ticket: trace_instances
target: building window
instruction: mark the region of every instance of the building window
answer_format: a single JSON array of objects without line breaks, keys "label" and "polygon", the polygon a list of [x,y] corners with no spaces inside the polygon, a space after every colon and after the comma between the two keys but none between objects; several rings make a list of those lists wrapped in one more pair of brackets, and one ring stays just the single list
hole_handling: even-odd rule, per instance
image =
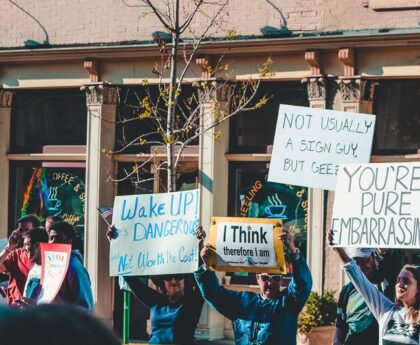
[{"label": "building window", "polygon": [[[83,250],[85,202],[85,174],[87,115],[85,95],[78,90],[61,89],[59,90],[27,90],[17,91],[12,103],[12,123],[10,137],[11,146],[10,151],[7,155],[10,161],[9,216],[9,229],[13,229],[17,218],[34,212],[42,222],[48,216],[60,216],[66,221],[74,226],[78,237],[77,246]],[[65,154],[67,161],[62,161]]]},{"label": "building window", "polygon": [[[229,164],[229,206],[229,216],[242,217],[275,218],[282,220],[284,226],[294,234],[296,243],[306,257],[308,233],[308,188],[269,182],[267,180],[271,149],[273,142],[280,103],[301,106],[308,106],[307,91],[305,85],[299,82],[265,82],[260,85],[257,97],[259,98],[265,95],[272,97],[266,106],[254,111],[240,114],[230,120],[229,154],[226,156],[231,160]],[[255,284],[255,274],[233,273],[230,282],[234,284]]]},{"label": "building window", "polygon": [[308,106],[307,91],[305,85],[299,82],[277,83],[279,82],[266,82],[260,84],[256,100],[266,95],[271,98],[267,104],[261,108],[253,111],[243,113],[231,119],[230,124],[230,153],[258,153],[267,152],[267,146],[273,145],[275,131],[279,108],[280,104],[296,105],[301,106]]},{"label": "building window", "polygon": [[376,129],[373,150],[373,155],[390,154],[416,153],[420,146],[420,80],[395,80],[379,81],[375,93],[374,112],[377,116],[376,123]]},{"label": "building window", "polygon": [[64,89],[57,90],[18,91],[13,99],[12,114],[11,152],[16,153],[24,152],[29,153],[42,152],[43,146],[50,145],[86,145],[87,117],[85,94],[78,90],[70,90]]}]

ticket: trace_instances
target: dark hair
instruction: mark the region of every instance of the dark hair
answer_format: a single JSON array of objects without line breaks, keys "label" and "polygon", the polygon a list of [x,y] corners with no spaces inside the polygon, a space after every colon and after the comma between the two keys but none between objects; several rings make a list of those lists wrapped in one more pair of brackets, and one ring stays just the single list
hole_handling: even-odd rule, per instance
[{"label": "dark hair", "polygon": [[29,238],[32,243],[48,243],[48,235],[45,230],[46,229],[40,228],[36,228],[31,230],[30,230],[23,235],[22,238]]},{"label": "dark hair", "polygon": [[[409,308],[407,314],[409,322],[413,324],[420,324],[420,266],[412,265],[406,264],[408,265],[404,265],[401,271],[405,270],[411,272],[413,275],[417,283],[417,293],[415,305]],[[397,299],[395,304],[402,306],[402,305],[401,301]]]},{"label": "dark hair", "polygon": [[66,222],[62,221],[58,222],[53,222],[50,228],[50,230],[53,230],[57,232],[58,233],[63,234],[65,235],[67,239],[72,241],[75,239],[76,235],[75,231],[73,226]]},{"label": "dark hair", "polygon": [[28,223],[28,222],[32,223],[33,227],[35,228],[40,226],[40,224],[39,220],[35,214],[29,214],[22,217],[17,220],[17,224],[22,223]]},{"label": "dark hair", "polygon": [[114,333],[103,323],[81,309],[63,305],[42,305],[23,309],[0,307],[0,324],[1,344],[25,345],[30,344],[54,345],[58,344],[63,345],[120,345],[121,343]]},{"label": "dark hair", "polygon": [[45,222],[49,220],[51,220],[53,222],[62,222],[63,220],[64,219],[60,216],[47,216],[45,220]]}]

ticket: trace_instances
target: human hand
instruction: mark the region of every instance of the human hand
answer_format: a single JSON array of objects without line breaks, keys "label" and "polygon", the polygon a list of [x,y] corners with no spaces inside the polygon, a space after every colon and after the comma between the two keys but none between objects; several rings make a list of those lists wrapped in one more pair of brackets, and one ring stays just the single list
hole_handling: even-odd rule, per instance
[{"label": "human hand", "polygon": [[106,234],[107,238],[109,242],[112,240],[117,238],[118,236],[118,232],[114,225],[109,225]]},{"label": "human hand", "polygon": [[7,250],[8,252],[13,250],[18,246],[19,240],[21,233],[20,229],[17,229],[13,231],[9,237],[8,242],[8,244],[6,248],[6,252]]},{"label": "human hand", "polygon": [[195,233],[196,237],[199,241],[199,249],[201,250],[203,248],[204,240],[206,237],[206,233],[203,229],[202,226],[198,226]]},{"label": "human hand", "polygon": [[283,243],[286,248],[294,255],[297,251],[297,249],[294,243],[294,239],[292,235],[290,234],[288,230],[284,229],[283,228],[283,232],[279,234],[279,238]]},{"label": "human hand", "polygon": [[213,255],[210,253],[214,250],[213,247],[209,244],[207,244],[203,246],[200,252],[200,255],[205,267],[209,267],[209,263],[211,255]]}]

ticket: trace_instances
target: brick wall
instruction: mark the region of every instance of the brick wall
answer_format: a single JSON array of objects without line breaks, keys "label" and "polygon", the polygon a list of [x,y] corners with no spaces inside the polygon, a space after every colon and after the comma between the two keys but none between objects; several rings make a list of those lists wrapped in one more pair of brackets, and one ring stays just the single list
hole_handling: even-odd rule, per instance
[{"label": "brick wall", "polygon": [[[363,5],[370,2],[366,0],[354,0],[350,1],[340,0],[323,0],[322,31],[349,30],[371,29],[388,28],[410,28],[415,27],[419,28],[420,24],[420,10],[402,10],[404,9],[389,11],[377,11]],[[397,3],[400,0],[392,0]]]},{"label": "brick wall", "polygon": [[[5,0],[1,5],[0,14],[0,47],[22,47],[24,41],[30,39],[43,43],[45,36],[43,30],[35,20],[39,21],[48,34],[50,44],[80,44],[104,42],[114,42],[136,40],[149,40],[153,31],[163,31],[162,27],[154,15],[144,15],[146,9],[142,7],[129,7],[120,0],[20,0],[16,2],[34,18],[31,17],[12,3]],[[226,36],[227,30],[235,30],[238,35],[260,35],[264,32],[279,30],[283,25],[293,32],[316,31],[327,31],[372,28],[418,27],[420,20],[420,10],[377,11],[364,7],[365,0],[344,1],[338,0],[231,0],[220,20],[212,32],[213,36]],[[198,14],[191,28],[197,32],[209,23],[206,16]],[[215,12],[215,6],[204,8],[204,12],[210,15]],[[125,0],[128,5],[138,5],[141,0]],[[181,0],[191,4],[191,1]]]},{"label": "brick wall", "polygon": [[[129,7],[120,0],[58,0],[43,0],[39,1],[21,0],[17,3],[25,10],[31,14],[32,18],[10,2],[3,2],[0,14],[0,47],[13,47],[22,46],[25,40],[30,39],[43,43],[45,35],[41,27],[34,19],[38,20],[47,32],[51,44],[67,44],[126,41],[135,40],[149,40],[153,31],[164,31],[162,27],[154,15],[145,15],[146,7]],[[263,27],[269,30],[281,28],[286,22],[289,29],[295,31],[312,31],[320,29],[321,14],[316,8],[316,0],[300,0],[292,2],[285,0],[259,0],[253,1],[231,0],[221,16],[218,24],[212,32],[213,36],[225,36],[229,30],[235,30],[238,35],[261,35]],[[209,22],[206,16],[198,13],[191,29],[197,32]],[[202,8],[206,14],[213,15],[216,10],[216,6]],[[139,0],[127,0],[126,4],[133,5],[138,4]]]}]

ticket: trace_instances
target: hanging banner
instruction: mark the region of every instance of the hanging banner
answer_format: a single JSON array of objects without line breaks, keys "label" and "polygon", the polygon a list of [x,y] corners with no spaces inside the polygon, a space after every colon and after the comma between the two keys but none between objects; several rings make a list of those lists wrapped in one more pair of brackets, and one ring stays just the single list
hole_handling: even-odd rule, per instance
[{"label": "hanging banner", "polygon": [[67,244],[40,243],[42,263],[41,272],[41,284],[42,288],[38,300],[37,304],[49,303],[53,302],[57,295],[61,287],[67,273],[71,254],[71,245]]},{"label": "hanging banner", "polygon": [[211,257],[210,264],[215,270],[222,271],[236,272],[273,273],[287,273],[285,262],[282,242],[278,237],[282,230],[281,220],[257,218],[217,217],[213,217],[211,223],[209,243],[214,249],[214,255]]},{"label": "hanging banner", "polygon": [[334,240],[333,246],[346,247],[411,248],[420,248],[420,220],[419,216],[420,202],[420,163],[399,163],[364,164],[348,164],[340,166],[335,196],[331,226]]},{"label": "hanging banner", "polygon": [[270,166],[268,181],[331,190],[335,190],[336,181],[339,164],[348,163],[368,163],[370,156],[375,124],[375,116],[370,114],[363,114],[322,109],[301,107],[285,105],[280,105]]},{"label": "hanging banner", "polygon": [[199,206],[200,194],[198,189],[171,193],[116,196],[114,203],[112,223],[118,231],[118,237],[111,241],[110,256],[110,276],[125,275],[148,275],[186,273],[190,273],[198,269],[198,242],[195,236],[195,231],[199,223]]}]

